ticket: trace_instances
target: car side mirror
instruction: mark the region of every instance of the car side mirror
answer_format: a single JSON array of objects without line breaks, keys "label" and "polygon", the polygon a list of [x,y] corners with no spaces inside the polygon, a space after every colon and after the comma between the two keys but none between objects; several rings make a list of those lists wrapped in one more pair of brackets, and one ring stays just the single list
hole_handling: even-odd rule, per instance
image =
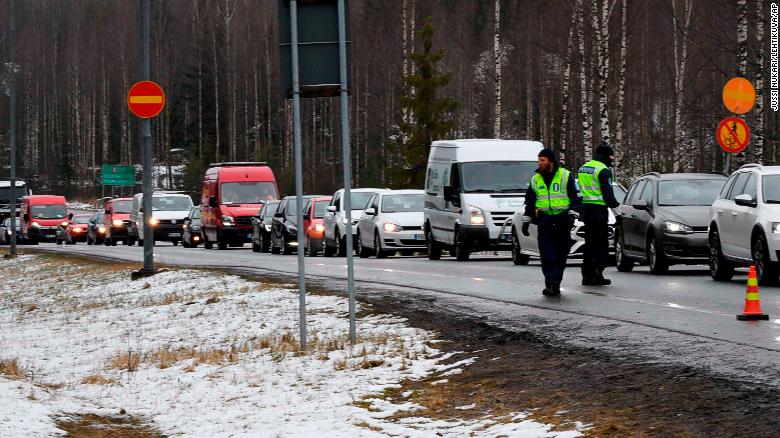
[{"label": "car side mirror", "polygon": [[213,196],[211,197],[209,197],[208,202],[209,207],[215,208],[219,206],[218,203],[217,198]]},{"label": "car side mirror", "polygon": [[365,210],[364,213],[369,216],[375,216],[377,213],[375,209],[373,208],[369,208]]},{"label": "car side mirror", "polygon": [[328,206],[327,210],[330,214],[331,213],[335,214],[337,210],[336,206]]},{"label": "car side mirror", "polygon": [[751,195],[747,194],[742,194],[737,196],[736,196],[734,200],[737,205],[742,206],[751,207],[755,207],[757,206],[757,202]]},{"label": "car side mirror", "polygon": [[68,213],[67,218],[69,219],[67,220],[72,220],[73,216],[74,216],[73,213]]},{"label": "car side mirror", "polygon": [[444,197],[445,201],[448,201],[455,204],[459,203],[460,199],[459,198],[459,193],[456,187],[450,186],[444,186],[443,189]]},{"label": "car side mirror", "polygon": [[647,201],[648,200],[641,199],[636,201],[632,202],[632,207],[638,210],[641,210],[645,211],[649,210],[649,205]]}]

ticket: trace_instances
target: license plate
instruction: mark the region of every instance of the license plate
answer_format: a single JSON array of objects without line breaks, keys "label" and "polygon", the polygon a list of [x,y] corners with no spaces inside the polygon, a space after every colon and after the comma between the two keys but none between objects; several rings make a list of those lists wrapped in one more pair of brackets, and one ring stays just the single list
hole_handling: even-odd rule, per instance
[{"label": "license plate", "polygon": [[424,240],[424,235],[420,234],[415,234],[414,236],[415,240]]},{"label": "license plate", "polygon": [[181,237],[181,234],[179,233],[169,233],[168,236],[171,237]]}]

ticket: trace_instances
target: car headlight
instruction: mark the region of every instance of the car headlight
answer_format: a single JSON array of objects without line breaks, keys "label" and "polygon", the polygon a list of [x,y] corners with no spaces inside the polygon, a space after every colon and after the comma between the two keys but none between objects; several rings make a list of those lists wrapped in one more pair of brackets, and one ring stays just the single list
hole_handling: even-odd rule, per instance
[{"label": "car headlight", "polygon": [[113,226],[118,227],[120,227],[124,225],[124,224],[123,220],[119,219],[116,219],[112,221]]},{"label": "car headlight", "polygon": [[385,232],[397,232],[401,231],[401,227],[394,223],[388,222],[384,224],[383,228]]},{"label": "car headlight", "polygon": [[321,224],[317,224],[314,226],[314,230],[317,232],[321,232],[320,233],[324,231],[324,226]]},{"label": "car headlight", "polygon": [[663,225],[665,232],[672,234],[691,234],[695,232],[690,226],[676,222],[670,221],[666,221]]},{"label": "car headlight", "polygon": [[104,234],[106,232],[106,228],[103,226],[102,226],[98,228],[98,232],[102,234]]},{"label": "car headlight", "polygon": [[41,227],[39,223],[37,222],[33,222],[32,221],[31,226],[35,228],[39,228]]},{"label": "car headlight", "polygon": [[7,230],[7,233],[9,236],[13,234],[12,233],[11,230]]},{"label": "car headlight", "polygon": [[183,227],[184,230],[188,229],[190,227],[186,224],[184,224]]},{"label": "car headlight", "polygon": [[71,231],[73,233],[79,233],[83,231],[79,228],[72,228]]},{"label": "car headlight", "polygon": [[231,226],[234,225],[234,218],[231,216],[223,215],[222,218],[223,225],[227,226]]},{"label": "car headlight", "polygon": [[149,225],[151,226],[155,226],[159,225],[159,219],[155,218],[157,217],[153,217],[149,219]]},{"label": "car headlight", "polygon": [[774,223],[772,223],[772,233],[775,234],[780,234],[780,223],[776,222]]},{"label": "car headlight", "polygon": [[272,228],[272,226],[270,225],[264,225],[265,229],[267,232],[271,232]]},{"label": "car headlight", "polygon": [[484,215],[481,209],[477,208],[478,207],[469,206],[470,214],[470,225],[485,225],[485,220]]}]

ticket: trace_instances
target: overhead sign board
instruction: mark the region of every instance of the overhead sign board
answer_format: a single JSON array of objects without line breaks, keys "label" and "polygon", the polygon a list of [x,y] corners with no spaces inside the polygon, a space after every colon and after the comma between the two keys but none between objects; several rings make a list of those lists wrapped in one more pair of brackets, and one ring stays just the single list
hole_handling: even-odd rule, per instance
[{"label": "overhead sign board", "polygon": [[[297,0],[298,45],[300,89],[302,98],[321,97],[333,97],[339,95],[340,87],[338,16],[338,0]],[[290,0],[279,0],[279,30],[280,46],[279,55],[281,96],[288,98],[292,98],[292,62]],[[347,47],[349,52],[349,31],[347,26]],[[348,12],[348,2],[345,1],[345,8]]]},{"label": "overhead sign board", "polygon": [[135,166],[127,165],[120,165],[102,164],[102,184],[108,186],[127,186],[136,184],[135,170]]}]

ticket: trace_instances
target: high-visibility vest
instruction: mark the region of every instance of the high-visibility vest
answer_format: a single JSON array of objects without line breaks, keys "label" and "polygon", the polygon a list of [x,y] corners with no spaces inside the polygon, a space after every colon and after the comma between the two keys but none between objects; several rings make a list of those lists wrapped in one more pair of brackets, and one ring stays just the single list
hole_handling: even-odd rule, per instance
[{"label": "high-visibility vest", "polygon": [[533,177],[531,182],[532,188],[537,196],[535,208],[539,212],[550,215],[554,215],[566,212],[570,209],[570,201],[568,193],[568,181],[571,173],[567,170],[559,167],[549,186],[545,183],[541,174],[537,173]]},{"label": "high-visibility vest", "polygon": [[578,180],[580,193],[585,204],[607,205],[603,198],[602,192],[599,180],[599,174],[608,167],[605,164],[596,160],[591,160],[580,168],[578,172]]}]

